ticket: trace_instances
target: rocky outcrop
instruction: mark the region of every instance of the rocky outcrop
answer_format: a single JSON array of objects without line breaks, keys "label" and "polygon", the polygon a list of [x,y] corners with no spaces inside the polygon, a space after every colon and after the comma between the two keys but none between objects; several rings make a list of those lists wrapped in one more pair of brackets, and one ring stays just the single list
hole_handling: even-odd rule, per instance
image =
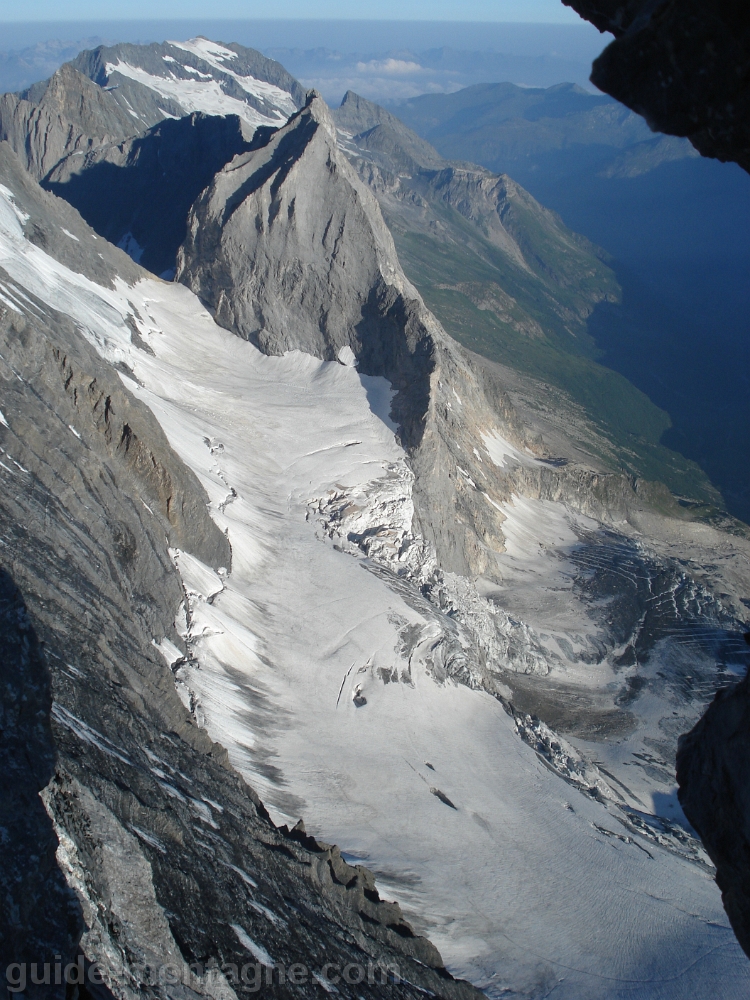
[{"label": "rocky outcrop", "polygon": [[19,156],[27,170],[39,181],[64,157],[72,153],[85,153],[103,143],[122,140],[143,128],[112,97],[111,93],[93,83],[67,63],[59,69],[50,80],[34,86],[20,95],[6,94],[0,97],[0,139],[8,142]]},{"label": "rocky outcrop", "polygon": [[750,782],[750,679],[732,688],[720,691],[704,716],[692,731],[680,739],[677,761],[677,774],[680,801],[687,817],[699,834],[716,868],[716,880],[721,890],[724,905],[738,939],[746,953],[750,956]]},{"label": "rocky outcrop", "polygon": [[708,5],[697,0],[665,0],[655,3],[638,0],[562,0],[603,31],[613,32],[615,39],[594,63],[591,82],[646,118],[652,129],[689,138],[702,155],[734,161],[750,171],[750,18],[746,6],[726,0]]},{"label": "rocky outcrop", "polygon": [[157,275],[174,268],[177,250],[185,238],[188,212],[194,201],[221,168],[236,155],[251,148],[252,131],[236,116],[217,117],[196,113],[177,120],[166,120],[143,134],[116,144],[103,145],[84,156],[77,154],[69,155],[53,169],[45,180],[45,187],[72,204],[94,230],[113,244],[122,246],[139,263]]},{"label": "rocky outcrop", "polygon": [[[334,848],[274,827],[257,797],[228,764],[226,752],[198,728],[176,693],[171,667],[185,653],[174,618],[186,595],[169,549],[186,549],[215,570],[231,567],[230,543],[210,518],[202,487],[171,449],[151,411],[125,388],[133,373],[119,375],[102,360],[69,317],[47,306],[0,268],[0,560],[0,655],[2,799],[0,963],[26,963],[26,996],[64,996],[66,985],[37,986],[30,981],[31,963],[80,963],[85,973],[96,962],[107,988],[118,997],[154,996],[233,998],[241,968],[274,997],[298,995],[284,976],[292,964],[303,964],[308,983],[325,976],[325,963],[363,968],[363,983],[336,987],[342,995],[415,997],[418,987],[445,998],[476,997],[473,988],[450,979],[434,946],[411,931],[396,905],[380,900],[368,871],[347,865]],[[105,284],[109,267],[132,279],[145,275],[125,255],[96,239],[68,205],[34,187],[6,146],[0,146],[0,180],[10,191],[27,235],[57,256],[88,254],[97,261],[88,270]]]}]

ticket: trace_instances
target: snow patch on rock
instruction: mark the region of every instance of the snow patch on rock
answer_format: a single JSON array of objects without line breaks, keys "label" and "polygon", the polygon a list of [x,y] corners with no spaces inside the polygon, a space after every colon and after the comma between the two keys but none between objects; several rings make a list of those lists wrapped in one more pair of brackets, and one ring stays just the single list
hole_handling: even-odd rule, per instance
[{"label": "snow patch on rock", "polygon": [[118,60],[116,64],[107,63],[105,70],[108,77],[116,73],[143,85],[154,91],[162,97],[177,101],[187,114],[195,112],[224,116],[231,114],[237,115],[254,128],[263,125],[281,126],[296,109],[290,95],[276,87],[250,77],[241,77],[231,74],[247,93],[264,100],[272,100],[280,103],[267,114],[262,113],[245,101],[230,96],[224,92],[219,81],[215,79],[182,80],[172,75],[168,77],[156,76],[139,67]]}]

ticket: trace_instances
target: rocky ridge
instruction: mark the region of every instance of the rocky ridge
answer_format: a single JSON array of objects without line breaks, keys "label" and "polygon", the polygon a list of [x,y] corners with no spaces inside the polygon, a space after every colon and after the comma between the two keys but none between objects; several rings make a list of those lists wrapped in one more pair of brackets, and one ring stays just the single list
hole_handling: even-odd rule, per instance
[{"label": "rocky ridge", "polygon": [[473,165],[440,159],[431,147],[382,108],[350,93],[332,114],[338,126],[340,144],[363,181],[374,191],[395,241],[400,263],[444,328],[455,340],[478,354],[557,386],[585,408],[589,422],[608,442],[592,460],[605,471],[626,470],[641,479],[665,481],[675,494],[706,505],[704,516],[719,516],[724,501],[699,467],[660,443],[670,418],[620,375],[598,363],[599,349],[591,331],[601,326],[604,315],[614,325],[625,313],[620,288],[605,253],[565,227],[558,216],[543,207],[511,178]]}]

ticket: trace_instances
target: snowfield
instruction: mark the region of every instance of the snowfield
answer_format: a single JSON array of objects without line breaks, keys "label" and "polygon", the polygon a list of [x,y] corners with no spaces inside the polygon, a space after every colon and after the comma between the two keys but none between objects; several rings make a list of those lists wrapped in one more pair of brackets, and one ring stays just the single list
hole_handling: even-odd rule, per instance
[{"label": "snowfield", "polygon": [[[165,58],[166,76],[155,75],[142,68],[120,60],[116,63],[108,63],[105,68],[108,77],[118,74],[149,88],[161,96],[177,101],[187,115],[195,111],[217,116],[236,115],[253,127],[264,126],[281,127],[297,109],[290,94],[278,87],[250,76],[243,76],[232,71],[217,56],[216,52],[224,52],[236,59],[236,54],[211,43],[201,46],[202,39],[197,39],[192,42],[169,44],[197,55],[210,65],[239,84],[246,94],[269,106],[268,114],[261,112],[247,102],[226,94],[219,81],[191,67],[185,67],[186,71],[195,75],[196,79],[182,79],[169,70],[169,63],[177,60]],[[137,118],[137,113],[130,111]]]},{"label": "snowfield", "polygon": [[[269,358],[217,325],[188,289],[153,279],[108,290],[71,271],[28,242],[10,192],[0,190],[0,263],[28,298],[8,283],[0,291],[16,310],[34,312],[31,295],[74,318],[106,360],[125,363],[143,385],[123,375],[125,386],[150,406],[175,449],[205,484],[215,521],[230,534],[233,565],[217,573],[180,551],[172,553],[185,585],[187,603],[175,611],[178,627],[189,640],[192,660],[177,670],[181,696],[280,820],[305,819],[308,829],[377,871],[381,894],[399,899],[414,926],[432,937],[454,975],[466,976],[493,996],[563,1000],[738,1000],[750,994],[750,968],[729,927],[711,871],[631,835],[602,804],[565,783],[521,739],[501,704],[487,694],[441,680],[440,659],[447,625],[409,582],[342,551],[322,528],[316,512],[334,493],[354,497],[360,518],[389,522],[401,533],[411,494],[403,453],[386,418],[390,389],[383,380],[362,377],[351,364],[325,363],[300,353]],[[518,505],[508,548],[509,565],[523,553],[534,507]],[[568,530],[556,511],[545,512],[548,535]],[[130,314],[154,357],[131,344]],[[153,637],[171,663],[176,649],[164,636]]]}]

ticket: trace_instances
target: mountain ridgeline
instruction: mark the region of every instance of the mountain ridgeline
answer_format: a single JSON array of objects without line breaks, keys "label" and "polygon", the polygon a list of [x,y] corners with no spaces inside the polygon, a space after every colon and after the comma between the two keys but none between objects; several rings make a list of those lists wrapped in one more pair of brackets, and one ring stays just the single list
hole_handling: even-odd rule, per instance
[{"label": "mountain ridgeline", "polygon": [[[730,513],[746,522],[750,519],[750,484],[746,465],[736,458],[748,450],[748,396],[744,375],[748,360],[746,305],[746,265],[750,227],[750,180],[740,167],[701,158],[687,138],[651,133],[644,119],[606,95],[589,93],[569,83],[547,88],[523,88],[506,83],[477,85],[452,94],[427,95],[402,102],[391,110],[445,156],[467,158],[495,172],[507,172],[545,205],[558,211],[567,225],[606,249],[623,294],[621,304],[604,306],[594,312],[587,328],[601,363],[621,374],[670,415],[672,427],[652,425],[654,439],[698,463],[720,490]],[[670,483],[679,494],[696,496],[696,479]]]},{"label": "mountain ridgeline", "polygon": [[[386,110],[349,93],[335,115],[340,134],[366,184],[376,193],[406,272],[450,335],[475,352],[554,386],[583,408],[598,433],[596,460],[608,469],[667,484],[671,491],[708,516],[723,509],[723,500],[697,465],[661,444],[671,420],[625,378],[596,362],[602,352],[591,332],[602,316],[620,317],[621,289],[601,250],[570,231],[515,182],[469,165],[448,162]],[[47,187],[69,200],[103,236],[127,250],[157,274],[170,274],[184,230],[188,207],[219,167],[248,143],[263,143],[264,129],[273,128],[302,100],[299,85],[292,86],[280,66],[257,55],[200,40],[180,46],[119,47],[81,54],[73,65],[63,67],[49,84],[23,95],[0,121],[0,130]],[[193,129],[169,120],[169,116],[207,108],[225,116],[219,123],[193,122]],[[33,116],[40,150],[20,138]],[[84,96],[75,114],[64,111],[79,89]],[[117,212],[110,211],[111,191],[117,191]],[[181,192],[177,198],[164,197],[165,188]],[[139,135],[121,138],[136,125]],[[63,146],[54,136],[66,135]]]}]

